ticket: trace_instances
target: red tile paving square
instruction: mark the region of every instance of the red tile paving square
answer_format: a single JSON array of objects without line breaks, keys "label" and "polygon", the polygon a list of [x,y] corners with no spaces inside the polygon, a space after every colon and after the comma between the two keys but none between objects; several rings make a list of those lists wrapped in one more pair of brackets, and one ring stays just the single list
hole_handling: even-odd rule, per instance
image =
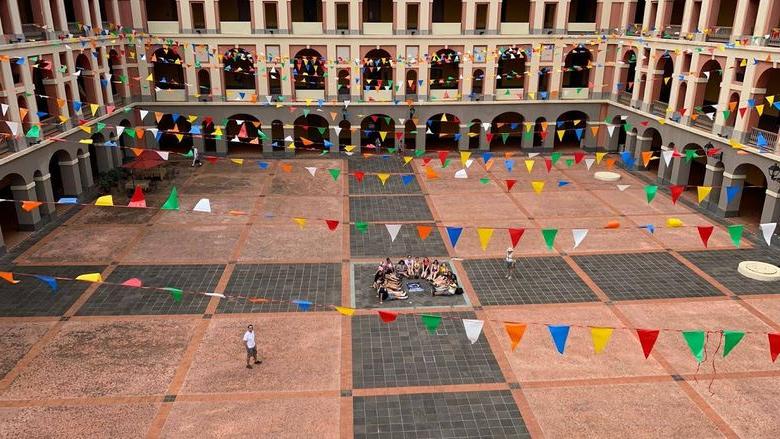
[{"label": "red tile paving square", "polygon": [[41,438],[60,437],[77,438],[128,437],[142,437],[151,424],[159,405],[150,403],[101,405],[74,405],[39,407],[0,408],[0,437],[11,438]]},{"label": "red tile paving square", "polygon": [[37,342],[55,322],[30,322],[24,323],[2,322],[0,325],[0,350],[3,354],[0,357],[0,378],[5,376],[29,350],[33,344]]},{"label": "red tile paving square", "polygon": [[270,399],[231,401],[217,400],[205,402],[176,402],[162,431],[162,437],[180,438],[207,437],[254,438],[268,437],[297,439],[305,437],[312,438],[338,438],[340,426],[339,417],[339,397],[299,398],[275,397]]},{"label": "red tile paving square", "polygon": [[658,193],[652,201],[648,203],[643,184],[632,185],[632,186],[624,191],[618,191],[616,184],[614,189],[592,190],[593,195],[603,200],[621,213],[628,215],[680,214],[689,213],[690,209],[686,208],[680,203],[676,204],[672,204],[671,199],[668,195],[661,193],[660,188]]},{"label": "red tile paving square", "polygon": [[502,219],[511,219],[516,220],[525,219],[526,215],[517,207],[513,203],[511,199],[504,193],[496,193],[492,194],[463,194],[431,195],[430,199],[439,219],[443,221],[457,221],[470,220],[474,221],[483,220],[486,227],[491,225],[489,220]]},{"label": "red tile paving square", "polygon": [[288,196],[271,195],[264,197],[258,213],[259,217],[254,220],[256,224],[293,224],[293,218],[304,218],[313,225],[317,223],[317,219],[333,219],[339,221],[344,217],[343,210],[344,198],[340,196]]},{"label": "red tile paving square", "polygon": [[0,399],[7,400],[135,395],[160,395],[165,393],[197,320],[161,318],[157,319],[131,320],[113,319],[109,321],[69,321],[43,350],[41,354],[0,394]]},{"label": "red tile paving square", "polygon": [[774,296],[769,297],[743,297],[746,303],[753,307],[777,324],[780,324],[780,297]]},{"label": "red tile paving square", "polygon": [[[646,230],[638,227],[627,218],[614,215],[601,217],[546,218],[536,221],[546,228],[555,228],[559,230],[555,242],[555,246],[558,250],[572,254],[609,252],[607,253],[659,250],[663,248]],[[574,241],[573,229],[588,229],[587,235],[575,250]],[[620,227],[607,229],[606,226],[612,222],[617,222]]]},{"label": "red tile paving square", "polygon": [[[513,245],[508,231],[509,228],[527,228],[515,248],[515,257],[521,257],[531,255],[549,255],[554,253],[547,250],[541,233],[530,220],[520,218],[511,221],[494,219],[475,221],[469,220],[442,224],[446,227],[464,227],[454,250],[454,257],[475,258],[504,257],[507,248]],[[483,251],[477,230],[478,227],[494,228],[493,234],[485,251]],[[445,228],[444,233],[444,241],[450,243],[449,238]]]},{"label": "red tile paving square", "polygon": [[231,171],[219,172],[199,172],[177,188],[180,194],[194,195],[233,194],[243,194],[250,193],[254,195],[259,195],[267,192],[271,182],[271,178],[266,171],[260,171],[256,164],[251,161],[246,161],[242,169],[234,165]]},{"label": "red tile paving square", "polygon": [[[328,169],[341,169],[341,162],[336,160],[290,160],[279,162],[277,171],[270,185],[270,193],[278,195],[342,195],[344,186],[342,179],[346,177],[346,173],[342,171],[338,180],[334,181]],[[290,165],[292,168],[290,172],[283,172],[283,165]],[[316,167],[313,177],[306,167]]]},{"label": "red tile paving square", "polygon": [[[698,230],[697,226],[714,226],[714,230],[709,238],[707,248],[712,249],[724,248],[729,249],[735,248],[730,238],[727,228],[699,214],[687,213],[683,214],[653,215],[638,215],[629,217],[631,221],[640,226],[653,223],[656,227],[653,237],[665,247],[676,250],[693,249],[705,249]],[[679,219],[685,225],[682,227],[668,227],[667,222],[670,218]],[[749,241],[743,240],[743,247],[751,247]]]},{"label": "red tile paving square", "polygon": [[192,225],[188,226],[174,225],[156,225],[147,229],[142,236],[132,247],[128,255],[123,258],[123,262],[142,263],[168,262],[173,263],[204,263],[215,262],[226,263],[231,256],[242,230],[234,225]]},{"label": "red tile paving square", "polygon": [[[209,393],[271,391],[311,391],[339,389],[339,369],[341,364],[339,344],[341,339],[341,317],[335,314],[325,315],[301,314],[279,315],[249,315],[239,318],[218,318],[212,320],[204,338],[198,349],[183,388],[182,393]],[[257,339],[258,353],[263,360],[262,365],[257,365],[251,370],[245,368],[246,352],[242,340],[246,327],[250,323],[254,325]]]},{"label": "red tile paving square", "polygon": [[[487,313],[490,317],[491,325],[499,338],[501,348],[506,354],[513,371],[519,381],[539,381],[663,375],[667,374],[655,360],[644,358],[638,340],[632,331],[616,328],[604,352],[598,354],[594,353],[590,329],[585,326],[623,327],[621,323],[609,310],[605,305],[595,304],[574,306],[553,306],[531,307],[521,310],[507,310],[489,309]],[[557,353],[548,329],[544,324],[579,325],[571,327],[564,355]],[[513,322],[542,323],[529,325],[518,348],[512,353],[510,340],[503,325],[505,321]]]},{"label": "red tile paving square", "polygon": [[16,263],[62,263],[65,255],[69,265],[108,263],[130,243],[142,226],[120,225],[91,225],[85,226],[73,226],[61,227],[34,245],[17,259]]},{"label": "red tile paving square", "polygon": [[729,425],[740,437],[749,438],[775,438],[780,437],[780,424],[777,417],[780,412],[780,387],[777,383],[777,377],[766,377],[762,378],[736,379],[718,379],[713,382],[702,380],[690,383],[704,399]]},{"label": "red tile paving square", "polygon": [[532,192],[513,193],[512,195],[533,218],[583,217],[606,216],[616,216],[615,211],[586,191],[572,190],[549,192],[544,190],[539,194]]},{"label": "red tile paving square", "polygon": [[543,388],[527,389],[523,391],[546,437],[587,438],[611,438],[666,437],[709,438],[722,437],[722,433],[674,382],[666,383],[628,384],[558,388]]},{"label": "red tile paving square", "polygon": [[343,243],[344,235],[341,228],[348,226],[341,223],[336,231],[329,230],[324,220],[308,222],[303,229],[290,220],[289,224],[265,225],[253,225],[244,243],[238,260],[242,262],[266,262],[270,261],[305,262],[332,262],[341,260],[343,253]]},{"label": "red tile paving square", "polygon": [[[182,225],[195,224],[245,224],[254,219],[250,216],[256,204],[260,203],[260,198],[251,196],[228,196],[218,194],[214,196],[198,195],[179,195],[181,211],[162,211],[155,221],[155,225],[174,224]],[[203,198],[208,199],[212,213],[202,212],[192,212],[195,205]],[[230,214],[231,210],[245,213],[243,214]]]}]

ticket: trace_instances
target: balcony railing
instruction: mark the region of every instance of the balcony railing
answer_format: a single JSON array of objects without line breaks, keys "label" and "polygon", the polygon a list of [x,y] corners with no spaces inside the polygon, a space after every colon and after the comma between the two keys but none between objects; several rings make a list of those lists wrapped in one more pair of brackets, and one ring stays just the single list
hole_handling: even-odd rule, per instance
[{"label": "balcony railing", "polygon": [[632,93],[625,91],[620,91],[618,94],[618,102],[623,104],[626,105],[630,105],[632,97]]},{"label": "balcony railing", "polygon": [[666,111],[669,105],[668,103],[660,101],[654,101],[651,106],[651,113],[658,116],[665,117],[666,115]]},{"label": "balcony railing", "polygon": [[22,24],[22,28],[26,41],[39,41],[46,40],[46,33],[44,29],[40,26],[36,24]]},{"label": "balcony railing", "polygon": [[759,133],[766,141],[766,145],[761,147],[769,151],[778,151],[777,145],[778,139],[778,132],[772,132],[756,128],[752,128],[748,136],[747,143],[751,145],[758,146]]},{"label": "balcony railing", "polygon": [[710,119],[708,116],[700,114],[693,122],[694,126],[702,129],[708,131],[712,130],[714,124],[714,120]]},{"label": "balcony railing", "polygon": [[681,29],[681,25],[671,25],[665,28],[663,32],[663,38],[670,39],[675,39],[680,37]]},{"label": "balcony railing", "polygon": [[706,37],[706,41],[721,42],[729,42],[732,34],[732,27],[717,27],[710,30]]}]

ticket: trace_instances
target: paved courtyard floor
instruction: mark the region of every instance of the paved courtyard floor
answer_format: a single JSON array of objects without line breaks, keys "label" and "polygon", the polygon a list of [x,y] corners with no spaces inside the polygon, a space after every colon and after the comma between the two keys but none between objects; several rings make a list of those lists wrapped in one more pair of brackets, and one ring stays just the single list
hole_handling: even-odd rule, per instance
[{"label": "paved courtyard floor", "polygon": [[[620,170],[626,190],[597,181],[582,163],[569,168],[562,159],[549,174],[540,161],[529,175],[520,159],[510,173],[500,157],[488,170],[479,158],[467,169],[468,179],[453,178],[461,167],[457,155],[445,169],[433,153],[428,165],[419,157],[406,166],[399,157],[270,159],[264,171],[248,160],[241,167],[224,160],[196,169],[182,168],[176,180],[182,212],[84,206],[63,210],[53,224],[13,249],[0,261],[3,270],[17,273],[18,285],[0,283],[0,437],[199,437],[368,438],[593,437],[780,438],[780,362],[771,363],[766,333],[780,331],[780,284],[748,281],[735,271],[739,260],[756,259],[778,263],[780,253],[748,233],[735,250],[723,223],[682,202],[674,206],[664,190],[648,205],[643,188],[646,176]],[[450,264],[465,289],[465,296],[439,297],[412,294],[409,301],[378,303],[370,288],[374,266],[386,257],[397,259],[406,255],[427,256]],[[721,336],[713,332],[705,339],[705,361],[698,365],[678,330],[747,330],[743,341],[724,360]],[[148,287],[182,289],[181,301],[161,290],[62,280],[97,271],[113,285],[135,277]],[[247,370],[241,337],[247,324],[255,324],[263,364]],[[517,271],[511,280],[504,277],[503,255],[511,240],[506,228],[525,228],[516,251]],[[645,360],[634,328],[663,329],[651,355]],[[604,353],[594,354],[589,326],[616,328]],[[564,356],[555,351],[547,325],[571,325]],[[503,322],[528,323],[521,344],[513,351]],[[473,345],[467,338],[461,319],[484,320],[483,332]],[[702,245],[695,225],[715,225],[708,249]],[[209,198],[213,214],[188,212],[200,198]],[[25,273],[59,277],[57,292]],[[442,316],[441,324],[432,334],[421,319],[421,314]],[[547,248],[540,229],[559,229],[552,251]],[[476,228],[496,228],[484,251]],[[161,206],[168,190],[158,190],[147,198],[149,206]],[[590,230],[584,241],[574,249],[573,228]],[[399,313],[394,323],[380,321],[377,309]],[[447,227],[465,228],[453,248]],[[387,223],[403,225],[394,242],[385,228]],[[353,316],[340,315],[332,306],[358,308]],[[670,216],[682,220],[685,227],[666,228]],[[541,195],[534,192],[531,181],[546,181]],[[419,226],[433,228],[422,241]],[[324,220],[340,222],[332,232]],[[390,174],[384,185],[375,174]],[[428,179],[428,166],[440,178]],[[654,234],[641,226],[656,224]],[[506,179],[517,180],[507,191]],[[616,220],[620,228],[604,228]]]}]

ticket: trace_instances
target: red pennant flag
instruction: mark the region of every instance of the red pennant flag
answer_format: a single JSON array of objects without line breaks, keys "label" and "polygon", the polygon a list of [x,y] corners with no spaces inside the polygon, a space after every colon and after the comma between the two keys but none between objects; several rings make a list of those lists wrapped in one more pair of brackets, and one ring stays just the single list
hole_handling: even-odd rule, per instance
[{"label": "red pennant flag", "polygon": [[517,181],[513,179],[507,179],[506,182],[507,187],[507,191],[511,191],[512,187],[516,184]]},{"label": "red pennant flag", "polygon": [[671,195],[673,204],[676,204],[677,201],[685,189],[685,185],[674,185],[670,186]]},{"label": "red pennant flag", "polygon": [[439,151],[438,154],[438,156],[442,165],[444,165],[447,158],[448,152],[449,151]]},{"label": "red pennant flag", "polygon": [[637,333],[642,347],[645,358],[648,358],[650,354],[659,335],[660,330],[637,329]]},{"label": "red pennant flag", "polygon": [[546,168],[548,173],[550,173],[552,167],[552,163],[551,159],[547,158],[544,159]]},{"label": "red pennant flag", "polygon": [[131,198],[128,207],[146,207],[144,194],[140,186],[137,185]]},{"label": "red pennant flag", "polygon": [[512,247],[516,247],[519,241],[523,235],[525,230],[524,228],[509,228],[508,230],[510,237],[512,245]]},{"label": "red pennant flag", "polygon": [[770,348],[770,353],[772,361],[774,363],[780,354],[780,333],[769,333],[768,336]]},{"label": "red pennant flag", "polygon": [[208,162],[212,164],[216,164],[218,157],[214,156],[205,156],[205,158]]},{"label": "red pennant flag", "polygon": [[489,145],[491,142],[493,137],[493,133],[489,132],[487,133],[486,134],[486,139]]},{"label": "red pennant flag", "polygon": [[428,157],[424,158],[423,159],[423,166],[427,166],[430,162],[432,159]]},{"label": "red pennant flag", "polygon": [[339,224],[339,221],[335,220],[325,220],[326,223],[328,227],[331,231],[335,231]]},{"label": "red pennant flag", "polygon": [[418,234],[421,239],[423,241],[427,239],[432,230],[432,226],[428,226],[418,225],[417,228]]},{"label": "red pennant flag", "polygon": [[579,164],[584,158],[585,157],[585,153],[580,151],[581,152],[575,152],[574,156],[575,162],[575,164]]},{"label": "red pennant flag", "polygon": [[686,108],[681,108],[679,111],[680,115],[683,116],[684,116],[684,115],[687,110]]},{"label": "red pennant flag", "polygon": [[643,121],[639,123],[641,124],[640,125],[644,127],[647,127],[649,125],[649,121]]},{"label": "red pennant flag", "polygon": [[747,112],[747,107],[743,107],[738,109],[740,110],[739,111],[740,117],[744,117],[746,110]]},{"label": "red pennant flag", "polygon": [[380,317],[383,322],[387,323],[395,321],[399,313],[386,311],[379,310],[378,313]]},{"label": "red pennant flag", "polygon": [[364,178],[365,174],[363,171],[356,171],[354,174],[355,177],[358,182],[362,182]]},{"label": "red pennant flag", "polygon": [[700,237],[705,247],[705,249],[708,245],[708,241],[710,237],[713,232],[714,228],[714,227],[710,225],[708,226],[697,226]]}]

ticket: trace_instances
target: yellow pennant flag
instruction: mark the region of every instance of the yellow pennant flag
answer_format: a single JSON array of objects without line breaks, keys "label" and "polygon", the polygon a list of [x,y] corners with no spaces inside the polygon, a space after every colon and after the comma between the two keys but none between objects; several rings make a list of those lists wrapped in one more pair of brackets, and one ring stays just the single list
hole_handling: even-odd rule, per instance
[{"label": "yellow pennant flag", "polygon": [[90,107],[92,115],[95,116],[98,109],[99,109],[99,105],[97,104],[90,104]]},{"label": "yellow pennant flag", "polygon": [[378,173],[377,176],[381,182],[383,187],[390,176],[390,174],[389,173]]},{"label": "yellow pennant flag", "polygon": [[606,347],[611,337],[613,332],[613,328],[603,327],[591,327],[591,335],[595,354],[601,353]]},{"label": "yellow pennant flag", "polygon": [[707,198],[710,193],[712,189],[712,187],[708,186],[698,186],[697,189],[697,193],[698,203],[700,203],[706,198]]},{"label": "yellow pennant flag", "polygon": [[527,169],[529,174],[531,173],[534,166],[535,162],[534,160],[528,159],[529,160],[525,160],[525,165]]},{"label": "yellow pennant flag", "polygon": [[380,137],[383,142],[384,142],[387,135],[387,131],[379,131]]},{"label": "yellow pennant flag", "polygon": [[95,203],[95,206],[114,206],[112,195],[106,195],[98,198]]},{"label": "yellow pennant flag", "polygon": [[336,310],[343,315],[347,316],[351,316],[354,314],[355,310],[354,308],[343,307],[339,306],[335,306]]},{"label": "yellow pennant flag", "polygon": [[542,192],[545,182],[543,181],[532,181],[532,185],[533,189],[536,194],[540,194]]},{"label": "yellow pennant flag", "polygon": [[653,153],[652,151],[646,151],[642,152],[642,157],[643,163],[645,167],[649,167],[648,166],[652,157]]},{"label": "yellow pennant flag", "polygon": [[596,160],[596,162],[598,165],[607,154],[606,152],[596,152],[595,154]]},{"label": "yellow pennant flag", "polygon": [[102,278],[100,274],[101,273],[86,273],[88,274],[83,274],[76,277],[76,280],[91,282],[102,282]]},{"label": "yellow pennant flag", "polygon": [[666,222],[667,227],[674,228],[678,227],[682,227],[684,225],[682,221],[680,219],[671,217],[673,218],[668,218]]},{"label": "yellow pennant flag", "polygon": [[410,163],[413,159],[413,157],[411,156],[405,156],[403,157],[404,163],[405,165]]},{"label": "yellow pennant flag", "polygon": [[147,77],[146,80],[149,81],[153,81],[153,76],[151,72]]},{"label": "yellow pennant flag", "polygon": [[175,136],[177,139],[179,143],[181,143],[183,139],[183,134],[175,134]]},{"label": "yellow pennant flag", "polygon": [[232,162],[238,165],[243,165],[244,159],[231,159]]},{"label": "yellow pennant flag", "polygon": [[477,232],[482,250],[485,251],[493,234],[494,230],[493,228],[477,228]]},{"label": "yellow pennant flag", "polygon": [[762,104],[760,105],[756,105],[755,107],[760,117],[763,113],[764,109],[764,105]]},{"label": "yellow pennant flag", "polygon": [[293,221],[299,225],[300,229],[304,229],[304,227],[306,223],[306,219],[305,218],[301,218],[297,217],[292,219],[294,220]]},{"label": "yellow pennant flag", "polygon": [[346,145],[345,147],[345,151],[348,152],[352,152],[356,147],[355,145]]},{"label": "yellow pennant flag", "polygon": [[79,128],[83,131],[89,134],[91,134],[92,131],[92,127],[85,125],[80,125]]},{"label": "yellow pennant flag", "polygon": [[557,130],[557,135],[560,141],[564,140],[563,139],[563,135],[565,134],[565,130]]},{"label": "yellow pennant flag", "polygon": [[84,144],[93,144],[93,139],[81,139],[80,138],[79,143]]},{"label": "yellow pennant flag", "polygon": [[768,96],[765,98],[767,102],[771,105],[773,105],[775,98],[775,96]]},{"label": "yellow pennant flag", "polygon": [[460,152],[460,157],[462,165],[465,166],[471,155],[471,152],[467,151],[464,151]]}]

